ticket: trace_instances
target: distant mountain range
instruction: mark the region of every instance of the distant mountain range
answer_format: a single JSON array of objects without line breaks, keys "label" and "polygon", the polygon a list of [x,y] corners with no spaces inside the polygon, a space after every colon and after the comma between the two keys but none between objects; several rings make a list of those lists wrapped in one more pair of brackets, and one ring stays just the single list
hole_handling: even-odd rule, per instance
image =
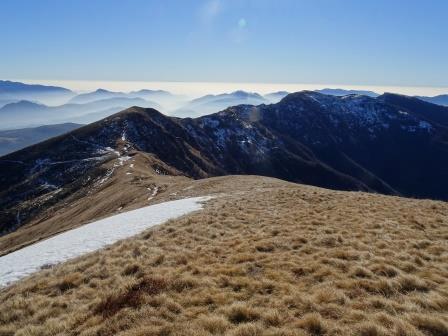
[{"label": "distant mountain range", "polygon": [[175,95],[163,90],[150,90],[144,89],[127,93],[109,91],[102,88],[92,92],[79,94],[63,88],[39,85],[33,85],[8,81],[0,81],[0,129],[7,129],[25,127],[31,127],[49,124],[70,122],[83,123],[90,123],[129,107],[136,105],[144,107],[151,107],[166,112],[186,103],[186,97]]},{"label": "distant mountain range", "polygon": [[282,99],[289,94],[287,91],[277,91],[279,92],[275,92],[264,95],[264,98],[270,102],[271,103],[276,103],[280,101]]},{"label": "distant mountain range", "polygon": [[92,92],[78,94],[68,101],[69,104],[84,104],[92,102],[99,100],[103,100],[113,98],[121,98],[126,97],[126,94],[122,92],[114,92],[102,89],[97,89],[96,91]]},{"label": "distant mountain range", "polygon": [[70,103],[58,106],[49,106],[28,101],[23,100],[15,103],[8,104],[0,108],[0,127],[4,129],[18,127],[36,126],[46,123],[61,123],[65,122],[90,123],[101,119],[126,108],[135,105],[160,109],[160,105],[154,102],[145,100],[141,98],[111,97],[106,99],[96,100],[81,104]]},{"label": "distant mountain range", "polygon": [[448,94],[444,94],[446,95],[440,95],[432,97],[422,96],[416,96],[416,98],[426,101],[431,103],[440,105],[444,106],[448,106]]},{"label": "distant mountain range", "polygon": [[180,108],[170,113],[170,115],[181,117],[196,117],[216,112],[224,109],[230,106],[234,106],[242,104],[258,105],[268,103],[270,102],[258,93],[252,93],[239,90],[234,92],[215,95],[208,95],[192,100]]},{"label": "distant mountain range", "polygon": [[80,94],[72,98],[68,103],[80,104],[84,104],[92,102],[99,100],[114,98],[138,98],[146,100],[154,100],[158,102],[167,100],[175,98],[175,96],[167,91],[159,90],[150,90],[144,89],[137,91],[133,91],[128,93],[120,92],[116,92],[110,91],[103,89],[97,89],[96,91],[87,93]]},{"label": "distant mountain range", "polygon": [[82,126],[81,124],[67,123],[62,124],[48,125],[32,128],[18,129],[12,130],[0,131],[0,156],[16,151],[39,142],[43,141],[52,137],[60,135]]},{"label": "distant mountain range", "polygon": [[6,105],[11,103],[15,103],[19,101],[20,100],[14,99],[0,99],[0,108]]},{"label": "distant mountain range", "polygon": [[[196,117],[209,114],[223,110],[229,107],[244,104],[256,105],[277,103],[289,93],[285,91],[280,91],[267,94],[263,96],[257,93],[239,91],[214,95],[208,95],[191,100],[183,96],[175,95],[167,91],[142,89],[137,91],[125,92],[117,92],[101,89],[91,92],[78,94],[65,88],[6,81],[0,81],[0,129],[6,129],[28,127],[57,123],[73,122],[78,123],[89,123],[100,119],[131,106],[152,107],[168,115],[180,117]],[[361,95],[373,97],[378,97],[377,93],[370,91],[326,88],[315,92],[334,96]],[[448,94],[434,97],[427,97],[421,96],[416,98],[441,105],[448,105]]]},{"label": "distant mountain range", "polygon": [[425,102],[416,98],[392,94],[385,94],[374,98],[360,95],[332,96],[310,91],[305,91],[287,95],[278,104],[244,105],[233,106],[217,113],[197,118],[171,118],[151,108],[133,107],[102,120],[0,158],[0,230],[6,232],[24,223],[55,204],[63,206],[64,200],[75,194],[86,193],[94,186],[114,174],[114,167],[138,153],[151,156],[157,163],[160,173],[170,174],[174,172],[196,179],[229,174],[247,174],[271,176],[295,182],[342,190],[359,190],[415,197],[448,200],[448,108]]},{"label": "distant mountain range", "polygon": [[59,104],[65,102],[76,94],[72,91],[68,89],[60,87],[31,84],[26,84],[19,82],[8,81],[0,80],[0,100],[8,100],[12,101],[23,100],[35,100],[49,104]]}]

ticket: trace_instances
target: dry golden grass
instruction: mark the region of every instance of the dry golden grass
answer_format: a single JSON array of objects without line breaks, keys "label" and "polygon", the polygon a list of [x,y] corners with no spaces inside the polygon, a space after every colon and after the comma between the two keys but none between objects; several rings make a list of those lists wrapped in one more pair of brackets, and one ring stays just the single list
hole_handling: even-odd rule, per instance
[{"label": "dry golden grass", "polygon": [[149,230],[137,237],[120,242],[103,250],[41,272],[0,292],[0,335],[196,335],[226,335],[245,336],[268,335],[347,335],[448,336],[448,203],[416,200],[361,193],[339,192],[281,182],[273,179],[250,177],[227,177],[201,181],[202,189],[227,192],[222,196],[209,201],[204,210]]}]

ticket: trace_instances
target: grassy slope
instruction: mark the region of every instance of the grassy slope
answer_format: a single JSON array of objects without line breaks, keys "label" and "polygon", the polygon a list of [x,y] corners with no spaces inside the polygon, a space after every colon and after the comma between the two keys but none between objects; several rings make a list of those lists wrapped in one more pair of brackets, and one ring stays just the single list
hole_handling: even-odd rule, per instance
[{"label": "grassy slope", "polygon": [[205,210],[149,230],[138,237],[120,242],[106,249],[39,273],[0,292],[0,335],[73,335],[359,335],[363,336],[388,335],[448,335],[448,203],[392,197],[362,193],[333,191],[288,183],[272,179],[256,177],[225,177],[198,181],[203,192],[222,192],[227,194],[209,201]]}]

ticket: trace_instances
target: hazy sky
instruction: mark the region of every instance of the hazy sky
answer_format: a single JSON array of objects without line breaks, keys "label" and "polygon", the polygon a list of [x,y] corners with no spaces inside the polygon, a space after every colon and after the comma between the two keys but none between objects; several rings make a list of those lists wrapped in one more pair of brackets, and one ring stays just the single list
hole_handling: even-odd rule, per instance
[{"label": "hazy sky", "polygon": [[0,0],[0,79],[158,81],[292,83],[328,83],[346,85],[415,86],[448,86],[448,0],[206,0],[202,1],[176,0],[151,1],[147,0],[76,0]]}]

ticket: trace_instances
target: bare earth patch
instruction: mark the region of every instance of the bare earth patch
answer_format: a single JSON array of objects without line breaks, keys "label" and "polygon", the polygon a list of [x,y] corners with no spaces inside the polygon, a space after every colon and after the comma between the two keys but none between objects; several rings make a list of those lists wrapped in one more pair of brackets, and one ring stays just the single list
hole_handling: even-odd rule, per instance
[{"label": "bare earth patch", "polygon": [[356,192],[338,192],[257,177],[226,177],[200,181],[200,190],[209,193],[211,189],[223,194],[207,203],[202,211],[148,230],[137,237],[119,242],[105,249],[52,268],[46,269],[0,292],[0,335],[286,335],[393,335],[448,336],[448,203],[392,197]]}]

